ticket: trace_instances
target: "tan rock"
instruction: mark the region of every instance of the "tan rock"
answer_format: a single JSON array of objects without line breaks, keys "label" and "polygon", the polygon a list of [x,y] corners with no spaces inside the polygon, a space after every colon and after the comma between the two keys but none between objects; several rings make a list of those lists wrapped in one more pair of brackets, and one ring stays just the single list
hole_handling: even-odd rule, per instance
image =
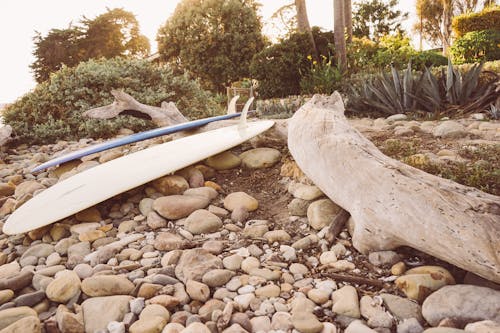
[{"label": "tan rock", "polygon": [[86,209],[75,214],[75,217],[78,221],[83,222],[100,222],[102,219],[101,215],[99,211],[96,207],[91,207],[87,209]]},{"label": "tan rock", "polygon": [[158,316],[149,317],[144,319],[140,319],[132,324],[129,329],[129,333],[160,333],[164,327],[167,323],[166,319]]},{"label": "tan rock", "polygon": [[41,324],[39,318],[36,316],[29,316],[20,319],[11,324],[0,331],[0,333],[41,333]]},{"label": "tan rock", "polygon": [[66,303],[77,294],[80,290],[81,283],[79,278],[77,274],[73,271],[65,270],[66,271],[61,271],[56,274],[56,278],[51,282],[48,285],[45,291],[48,298],[52,301],[59,303]]},{"label": "tan rock", "polygon": [[246,208],[246,210],[250,212],[256,210],[258,207],[258,202],[256,199],[244,192],[234,192],[226,196],[224,200],[224,207],[230,211],[232,211],[238,207],[242,207]]},{"label": "tan rock", "polygon": [[2,310],[0,312],[0,329],[4,330],[4,328],[21,319],[27,317],[38,317],[37,313],[29,307],[25,306],[17,307]]},{"label": "tan rock", "polygon": [[339,206],[334,203],[329,199],[322,199],[312,202],[308,207],[307,212],[307,216],[309,224],[312,228],[316,230],[320,230],[326,226],[330,225],[334,219],[342,210]]},{"label": "tan rock", "polygon": [[241,160],[242,166],[248,168],[253,169],[266,168],[271,167],[277,163],[281,159],[281,154],[279,150],[271,148],[264,148],[257,148],[249,150],[244,152],[239,156]]},{"label": "tan rock", "polygon": [[229,151],[224,152],[210,157],[205,160],[206,165],[216,170],[225,170],[232,169],[238,167],[241,163],[241,159],[237,156]]},{"label": "tan rock", "polygon": [[189,188],[189,184],[184,177],[177,175],[169,175],[156,179],[152,182],[152,186],[159,192],[164,195],[170,195],[181,194]]},{"label": "tan rock", "polygon": [[82,291],[87,295],[93,297],[103,296],[122,295],[128,295],[134,288],[134,284],[124,276],[118,275],[97,275],[85,279],[82,281],[81,286]]},{"label": "tan rock", "polygon": [[172,195],[170,196],[160,197],[154,201],[153,205],[153,209],[159,213],[163,217],[174,220],[186,217],[197,209],[201,209],[207,207],[210,201],[207,198],[199,196]]}]

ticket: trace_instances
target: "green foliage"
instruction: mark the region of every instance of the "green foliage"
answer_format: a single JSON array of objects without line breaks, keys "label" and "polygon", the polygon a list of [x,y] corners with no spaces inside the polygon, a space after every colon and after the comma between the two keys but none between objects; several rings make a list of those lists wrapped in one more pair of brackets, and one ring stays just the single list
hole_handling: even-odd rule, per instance
[{"label": "green foliage", "polygon": [[458,183],[468,186],[474,187],[486,192],[496,195],[500,195],[500,163],[500,145],[496,145],[475,147],[468,147],[459,151],[460,156],[469,160],[469,162],[449,162],[445,164],[439,164],[430,162],[419,166],[415,166],[426,172],[445,178],[450,179]]},{"label": "green foliage", "polygon": [[466,63],[470,63],[500,59],[500,30],[485,30],[481,31],[477,31],[469,32],[457,39],[450,49],[451,55],[455,63],[459,64]]},{"label": "green foliage", "polygon": [[311,56],[309,59],[311,62],[311,66],[310,71],[301,78],[300,85],[302,94],[327,94],[329,95],[339,88],[339,83],[341,79],[341,73],[332,63],[332,57],[328,58],[325,56],[321,56],[321,62],[313,61]]},{"label": "green foliage", "polygon": [[460,15],[453,18],[452,25],[453,30],[457,37],[460,37],[470,32],[476,31],[491,30],[500,30],[500,5],[485,8],[484,10],[478,13],[469,13]]},{"label": "green foliage", "polygon": [[257,5],[254,1],[246,0],[184,0],[179,3],[174,13],[159,30],[157,37],[159,52],[163,60],[176,63],[183,69],[190,71],[212,90],[221,92],[232,82],[249,76],[249,67],[252,57],[264,47],[264,41],[261,31],[261,23],[257,14]]},{"label": "green foliage", "polygon": [[392,32],[399,33],[403,33],[401,22],[407,18],[409,14],[393,8],[398,4],[398,0],[365,0],[354,3],[353,18],[353,35],[357,37],[366,37],[377,41],[381,36],[386,35]]},{"label": "green foliage", "polygon": [[36,81],[41,82],[45,81],[51,73],[61,69],[63,65],[71,67],[76,66],[81,60],[79,45],[78,44],[83,36],[82,32],[79,28],[70,26],[68,29],[53,29],[48,32],[47,36],[43,37],[38,31],[33,39],[35,45],[35,49],[33,53],[35,60],[30,66],[33,71]]},{"label": "green foliage", "polygon": [[493,74],[486,80],[481,80],[482,65],[473,66],[464,72],[453,67],[450,61],[446,70],[442,71],[440,75],[435,75],[427,67],[422,74],[411,72],[411,64],[401,76],[393,66],[390,75],[383,72],[380,76],[375,76],[365,84],[351,88],[352,92],[349,101],[348,107],[355,112],[373,112],[379,115],[389,115],[398,113],[423,112],[428,114],[439,113],[452,114],[456,116],[484,110],[491,103],[495,100],[497,95],[495,88],[499,81],[498,76]]},{"label": "green foliage", "polygon": [[50,79],[40,84],[31,92],[23,96],[4,110],[4,122],[10,124],[21,142],[42,143],[86,137],[108,137],[114,134],[122,127],[128,127],[137,131],[153,125],[145,121],[128,116],[121,116],[114,120],[83,119],[81,113],[92,108],[109,104],[113,101],[111,90],[122,89],[141,103],[159,106],[162,101],[173,101],[186,117],[196,118],[215,114],[219,108],[208,93],[202,90],[198,84],[186,76],[175,76],[169,66],[159,66],[145,60],[119,58],[90,60],[72,68],[66,67],[51,75]]},{"label": "green foliage", "polygon": [[140,34],[138,23],[133,13],[120,9],[113,9],[92,19],[83,18],[79,26],[70,25],[67,29],[51,29],[45,38],[38,32],[33,39],[35,44],[34,53],[35,62],[30,66],[34,73],[36,81],[40,83],[48,79],[50,74],[60,69],[63,65],[71,67],[75,66],[80,62],[93,58],[138,55],[143,56],[148,54],[150,49],[149,42],[146,37]]},{"label": "green foliage", "polygon": [[[260,97],[265,98],[282,97],[299,94],[301,91],[300,81],[302,76],[306,76],[311,69],[310,62],[307,57],[315,53],[306,33],[294,33],[287,38],[282,40],[278,43],[270,46],[254,56],[251,63],[250,68],[252,78],[257,79],[259,83],[258,90]],[[333,32],[321,32],[316,26],[312,30],[314,39],[319,53],[329,59],[332,54],[331,46],[333,43]]]},{"label": "green foliage", "polygon": [[373,60],[379,49],[378,44],[372,41],[366,37],[358,38],[353,36],[352,42],[347,44],[347,58],[349,71],[352,73],[356,73],[362,70],[370,69],[374,67]]},{"label": "green foliage", "polygon": [[424,155],[418,154],[421,150],[422,144],[421,140],[416,139],[403,141],[395,139],[388,139],[380,147],[381,151],[385,154],[431,174],[452,180],[463,185],[474,187],[486,192],[496,195],[500,195],[500,145],[486,145],[466,147],[458,151],[458,155],[468,161],[464,162],[458,162],[448,161],[445,163],[439,163],[432,161]]},{"label": "green foliage", "polygon": [[349,72],[354,73],[362,71],[371,71],[382,68],[387,68],[391,65],[401,68],[405,66],[411,61],[413,69],[418,70],[431,66],[441,66],[447,64],[447,58],[436,52],[431,50],[427,51],[416,51],[410,44],[409,38],[401,35],[388,35],[382,37],[379,43],[372,42],[366,38],[359,39],[355,37],[352,42],[348,47],[348,56]]}]

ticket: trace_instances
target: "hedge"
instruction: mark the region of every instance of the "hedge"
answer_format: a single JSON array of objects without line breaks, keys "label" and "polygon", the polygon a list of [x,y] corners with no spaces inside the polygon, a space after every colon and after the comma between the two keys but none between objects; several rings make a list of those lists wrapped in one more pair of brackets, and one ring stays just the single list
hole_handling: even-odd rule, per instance
[{"label": "hedge", "polygon": [[469,32],[475,31],[492,30],[500,30],[500,6],[492,6],[486,8],[482,11],[477,13],[472,13],[464,14],[454,17],[452,22],[452,26],[453,30],[457,37],[460,37],[464,35]]}]

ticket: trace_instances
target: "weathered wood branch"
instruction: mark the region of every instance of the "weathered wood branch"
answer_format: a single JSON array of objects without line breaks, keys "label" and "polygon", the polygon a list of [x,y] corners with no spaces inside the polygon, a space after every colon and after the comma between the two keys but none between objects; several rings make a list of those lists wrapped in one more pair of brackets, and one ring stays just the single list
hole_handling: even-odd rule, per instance
[{"label": "weathered wood branch", "polygon": [[83,115],[91,118],[104,119],[114,118],[124,111],[135,111],[143,113],[150,117],[153,122],[159,127],[172,125],[186,122],[187,120],[177,108],[174,103],[162,103],[162,107],[149,106],[136,101],[133,97],[122,91],[114,90],[110,93],[116,98],[112,104],[92,109],[83,113]]},{"label": "weathered wood branch", "polygon": [[410,246],[495,282],[500,283],[500,197],[432,175],[385,156],[357,130],[351,127],[344,116],[344,106],[339,94],[335,93],[329,97],[316,95],[292,117],[288,125],[288,144],[290,152],[301,169],[329,198],[349,212],[354,221],[353,245],[362,253],[392,249],[402,246]]}]

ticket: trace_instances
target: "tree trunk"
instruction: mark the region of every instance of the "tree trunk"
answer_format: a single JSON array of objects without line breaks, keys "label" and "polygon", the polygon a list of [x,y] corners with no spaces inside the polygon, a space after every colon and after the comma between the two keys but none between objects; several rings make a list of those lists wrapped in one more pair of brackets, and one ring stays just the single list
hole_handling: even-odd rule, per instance
[{"label": "tree trunk", "polygon": [[385,156],[368,140],[349,124],[344,116],[344,108],[340,94],[335,93],[329,97],[316,95],[291,118],[288,125],[288,144],[290,152],[301,169],[329,198],[350,213],[354,223],[353,244],[356,249],[365,254],[374,251],[394,249],[401,246],[408,246],[422,251],[500,284],[500,197],[429,174]]},{"label": "tree trunk", "polygon": [[83,115],[91,118],[104,119],[114,118],[124,111],[136,111],[146,115],[159,127],[167,126],[186,122],[187,120],[172,102],[168,103],[162,103],[162,107],[149,106],[138,102],[133,97],[122,91],[112,90],[111,94],[115,97],[115,101],[109,105],[96,108],[84,112]]},{"label": "tree trunk", "polygon": [[334,35],[335,49],[337,62],[342,72],[347,69],[346,46],[345,40],[344,9],[344,0],[334,0]]},{"label": "tree trunk", "polygon": [[443,19],[442,36],[443,50],[443,54],[444,56],[448,56],[448,50],[450,46],[451,36],[453,10],[453,6],[452,1],[454,0],[443,0]]},{"label": "tree trunk", "polygon": [[316,61],[319,61],[319,52],[316,45],[309,22],[307,12],[305,0],[295,0],[295,5],[297,13],[297,28],[298,32],[306,33],[308,34],[308,38],[311,44],[313,51],[312,55]]},{"label": "tree trunk", "polygon": [[350,0],[344,0],[344,14],[343,12],[344,18],[344,22],[347,38],[347,43],[351,43],[352,41],[353,34],[352,25],[352,1]]}]

